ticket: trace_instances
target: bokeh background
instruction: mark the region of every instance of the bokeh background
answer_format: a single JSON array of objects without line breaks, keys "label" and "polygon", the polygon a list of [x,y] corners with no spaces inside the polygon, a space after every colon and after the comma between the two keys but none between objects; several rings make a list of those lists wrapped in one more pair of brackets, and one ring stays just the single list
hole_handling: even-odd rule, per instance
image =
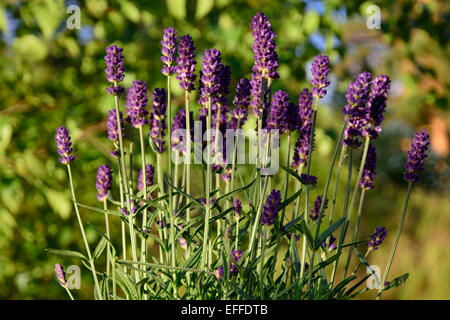
[{"label": "bokeh background", "polygon": [[[384,225],[389,231],[386,243],[370,258],[370,262],[384,268],[399,220],[407,185],[402,179],[403,164],[413,132],[425,127],[431,134],[431,149],[420,184],[414,188],[404,230],[389,278],[410,272],[407,283],[383,296],[392,299],[450,299],[450,231],[449,137],[450,113],[448,108],[450,75],[449,60],[449,2],[435,0],[361,1],[240,0],[84,1],[45,0],[25,1],[3,0],[0,4],[0,299],[66,299],[66,294],[56,281],[53,270],[55,263],[60,262],[65,266],[80,263],[74,259],[57,257],[44,252],[44,247],[84,251],[78,226],[74,217],[65,169],[59,162],[55,150],[54,135],[56,127],[65,124],[71,130],[77,158],[73,168],[79,201],[96,206],[95,173],[99,164],[113,161],[109,155],[111,146],[106,137],[106,114],[114,102],[105,91],[104,61],[105,47],[114,43],[124,48],[126,71],[125,85],[129,87],[134,79],[146,80],[151,89],[165,85],[161,72],[160,43],[164,27],[174,26],[180,34],[191,33],[198,51],[198,63],[205,49],[215,47],[223,52],[223,59],[232,69],[232,95],[238,78],[250,76],[252,62],[250,21],[259,10],[268,15],[275,31],[280,61],[280,79],[274,82],[274,89],[286,89],[294,102],[302,87],[308,87],[309,68],[313,57],[319,53],[329,54],[332,62],[331,87],[321,106],[318,119],[317,147],[312,171],[323,181],[343,118],[341,111],[345,101],[344,94],[349,81],[365,69],[375,74],[386,73],[393,79],[383,134],[375,142],[378,155],[376,186],[367,195],[361,234],[368,236],[376,226]],[[71,30],[66,27],[68,5],[79,5],[82,28]],[[381,8],[381,29],[367,28],[368,7],[373,4]],[[90,273],[83,268],[82,289],[73,291],[77,298],[92,298]],[[102,216],[83,210],[83,218],[95,225],[102,224]],[[92,227],[86,227],[92,248],[99,237]],[[175,106],[182,106],[182,93],[174,83]],[[363,298],[374,298],[375,292],[369,293]]]}]

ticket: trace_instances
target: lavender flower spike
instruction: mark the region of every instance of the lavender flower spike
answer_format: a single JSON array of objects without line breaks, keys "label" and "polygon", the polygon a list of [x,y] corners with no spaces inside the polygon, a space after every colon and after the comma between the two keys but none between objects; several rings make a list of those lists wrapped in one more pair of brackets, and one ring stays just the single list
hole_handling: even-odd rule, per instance
[{"label": "lavender flower spike", "polygon": [[164,30],[163,40],[161,41],[162,47],[162,54],[161,59],[164,65],[161,71],[163,75],[168,76],[175,74],[177,68],[173,65],[175,61],[176,45],[177,35],[177,31],[172,27],[171,27]]},{"label": "lavender flower spike", "polygon": [[267,198],[266,203],[263,208],[261,219],[261,223],[267,226],[273,225],[274,221],[277,216],[280,209],[281,203],[281,192],[278,190],[273,189]]},{"label": "lavender flower spike", "polygon": [[98,192],[97,197],[98,201],[103,201],[107,199],[108,193],[112,188],[112,171],[108,165],[104,164],[105,165],[100,165],[97,171],[97,175],[96,188]]},{"label": "lavender flower spike", "polygon": [[298,99],[299,131],[299,137],[295,145],[293,160],[292,166],[294,169],[302,165],[306,165],[307,163],[310,142],[310,138],[312,129],[312,96],[308,89],[304,89],[299,95]]},{"label": "lavender flower spike", "polygon": [[[311,211],[310,216],[312,220],[313,221],[317,221],[319,217],[320,209],[322,202],[322,196],[318,195],[316,199],[314,204],[314,208]],[[328,206],[328,199],[326,198],[324,205],[323,210],[326,210]]]},{"label": "lavender flower spike", "polygon": [[189,92],[195,89],[194,83],[196,79],[195,68],[196,61],[195,60],[195,48],[192,39],[189,35],[183,35],[180,39],[178,46],[178,51],[177,66],[176,68],[177,74],[176,78],[181,81],[179,83],[180,88]]},{"label": "lavender flower spike", "polygon": [[[106,64],[106,70],[105,68],[106,77],[109,82],[117,84],[119,82],[123,81],[124,77],[124,72],[125,70],[123,60],[123,48],[114,45],[106,48],[107,55],[104,57]],[[110,87],[106,89],[109,94],[114,95],[119,95],[123,93],[124,89],[123,87],[111,85]]]},{"label": "lavender flower spike", "polygon": [[166,113],[167,107],[166,103],[167,99],[167,95],[164,88],[156,88],[152,94],[153,98],[153,112],[150,117],[150,127],[151,125],[149,136],[151,137],[156,148],[161,153],[165,151],[164,143],[165,144],[164,140],[166,125]]},{"label": "lavender flower spike", "polygon": [[319,55],[315,57],[312,66],[311,70],[313,77],[311,81],[313,86],[312,91],[312,95],[318,99],[323,98],[326,94],[328,90],[324,89],[330,85],[330,81],[327,80],[327,76],[330,70],[329,65],[330,65],[330,61],[328,56],[319,54]]},{"label": "lavender flower spike", "polygon": [[376,152],[375,148],[371,145],[369,145],[366,161],[363,170],[362,177],[360,181],[360,187],[366,190],[372,189],[373,187],[373,181],[376,173],[375,168],[376,170]]},{"label": "lavender flower spike", "polygon": [[236,198],[233,202],[233,206],[234,216],[237,220],[238,219],[241,217],[242,210],[242,207],[240,199]]},{"label": "lavender flower spike", "polygon": [[381,245],[387,234],[387,232],[385,228],[383,227],[377,227],[372,235],[371,235],[369,243],[368,241],[368,246],[370,250],[377,250],[379,245]]},{"label": "lavender flower spike", "polygon": [[363,133],[364,137],[369,135],[372,139],[375,139],[381,131],[381,124],[384,119],[383,114],[386,108],[386,99],[387,101],[391,81],[389,77],[385,75],[379,75],[372,81],[372,85],[368,102],[367,101],[368,113],[368,124],[366,128]]},{"label": "lavender flower spike", "polygon": [[243,77],[238,83],[236,89],[236,94],[233,103],[235,107],[231,114],[231,120],[229,128],[232,129],[237,129],[239,119],[241,128],[247,119],[248,115],[248,107],[250,103],[251,85],[249,80]]},{"label": "lavender flower spike", "polygon": [[132,86],[127,92],[127,100],[125,104],[126,112],[129,117],[133,127],[138,128],[143,125],[147,124],[149,122],[147,118],[149,112],[146,107],[148,102],[147,94],[147,90],[145,81],[137,80],[133,82]]},{"label": "lavender flower spike", "polygon": [[369,111],[366,105],[368,99],[371,80],[371,74],[367,72],[364,72],[358,75],[357,79],[349,84],[346,96],[347,101],[347,105],[344,107],[343,112],[349,119],[344,134],[343,145],[349,147],[357,149],[361,144],[359,138],[362,134],[364,129],[367,124],[367,120]]},{"label": "lavender flower spike", "polygon": [[207,49],[204,54],[202,68],[200,75],[200,95],[199,104],[206,106],[208,102],[208,98],[212,96],[217,93],[220,88],[220,76],[219,72],[222,67],[221,60],[221,52],[216,49]]},{"label": "lavender flower spike", "polygon": [[[154,184],[154,176],[155,168],[150,164],[148,164],[147,163],[145,173],[146,171],[146,186],[148,187]],[[140,173],[138,179],[138,184],[137,186],[139,191],[141,191],[142,190],[144,185],[143,180],[143,171],[141,168]]]},{"label": "lavender flower spike", "polygon": [[61,158],[59,158],[59,161],[63,164],[67,165],[71,163],[75,158],[75,157],[71,154],[73,150],[71,147],[72,144],[70,135],[69,134],[69,130],[64,126],[60,126],[62,127],[57,128],[55,138],[57,145],[57,151],[60,156],[61,154]]},{"label": "lavender flower spike", "polygon": [[56,274],[56,276],[59,281],[61,286],[65,287],[67,284],[67,282],[65,278],[65,273],[63,268],[60,264],[56,264],[54,269]]},{"label": "lavender flower spike", "polygon": [[[117,122],[116,111],[117,110],[113,109],[108,112],[107,121],[107,123],[108,139],[113,142],[115,142],[119,140],[118,124]],[[126,137],[125,136],[124,131],[123,114],[120,110],[119,115],[122,132],[122,138]]]},{"label": "lavender flower spike", "polygon": [[289,96],[287,92],[281,90],[277,90],[273,95],[272,100],[269,119],[267,121],[267,129],[271,130],[272,129],[278,129],[280,132],[280,134],[284,133],[288,128],[287,112],[289,103]]},{"label": "lavender flower spike", "polygon": [[421,132],[417,132],[412,140],[411,147],[410,151],[408,151],[408,158],[407,163],[404,164],[405,170],[403,178],[407,181],[413,183],[419,182],[419,174],[423,169],[424,161],[427,156],[426,152],[430,143],[430,139],[429,135],[424,128]]},{"label": "lavender flower spike", "polygon": [[275,38],[276,36],[274,32],[267,16],[260,12],[252,18],[251,28],[252,30],[253,41],[252,50],[253,48],[255,62],[252,71],[259,74],[266,79],[274,79],[279,78],[279,74],[277,70],[279,65],[279,58],[276,49]]}]

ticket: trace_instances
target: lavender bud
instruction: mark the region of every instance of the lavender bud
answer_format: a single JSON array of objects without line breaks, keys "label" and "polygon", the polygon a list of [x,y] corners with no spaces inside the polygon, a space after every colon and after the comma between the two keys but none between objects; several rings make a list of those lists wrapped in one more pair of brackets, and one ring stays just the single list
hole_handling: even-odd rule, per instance
[{"label": "lavender bud", "polygon": [[112,171],[108,165],[104,164],[105,165],[100,165],[97,171],[97,175],[96,188],[98,192],[97,197],[98,201],[103,201],[107,199],[108,193],[112,188]]},{"label": "lavender bud", "polygon": [[373,188],[373,180],[375,176],[376,172],[375,170],[376,168],[376,152],[375,148],[371,145],[369,145],[368,151],[360,183],[360,187],[364,189],[368,190]]},{"label": "lavender bud", "polygon": [[381,245],[387,234],[387,232],[385,228],[383,227],[377,227],[372,235],[371,234],[370,240],[368,243],[369,250],[377,250],[379,245]]},{"label": "lavender bud", "polygon": [[311,81],[313,86],[312,91],[312,95],[318,99],[324,97],[326,94],[328,90],[324,89],[330,85],[330,81],[327,80],[327,76],[330,70],[329,65],[330,65],[330,61],[328,56],[319,54],[319,55],[315,57],[312,66],[311,70],[313,77]]},{"label": "lavender bud", "polygon": [[63,268],[60,264],[56,264],[54,269],[56,274],[56,276],[59,281],[61,286],[65,287],[67,284],[65,277],[65,273]]},{"label": "lavender bud", "polygon": [[185,35],[180,38],[178,47],[177,70],[178,74],[176,78],[181,81],[179,83],[181,89],[185,90],[190,92],[195,89],[194,83],[196,79],[195,68],[196,61],[195,60],[195,48],[192,39],[189,35]]},{"label": "lavender bud", "polygon": [[304,89],[300,93],[298,99],[298,105],[299,137],[295,145],[293,160],[292,166],[294,169],[307,164],[312,126],[312,96],[308,89]]},{"label": "lavender bud", "polygon": [[317,177],[310,175],[305,174],[301,174],[300,177],[304,185],[310,185],[315,186],[317,183]]},{"label": "lavender bud", "polygon": [[106,48],[107,55],[104,58],[107,66],[105,70],[107,80],[112,83],[119,82],[123,81],[124,77],[124,72],[125,70],[123,60],[123,48],[114,45]]},{"label": "lavender bud", "polygon": [[363,133],[364,136],[369,136],[373,139],[375,139],[381,131],[381,124],[384,119],[384,115],[383,114],[386,108],[386,99],[387,101],[391,81],[389,77],[385,75],[379,75],[372,81],[372,85],[369,97],[367,104],[368,110],[368,125],[365,129]]},{"label": "lavender bud", "polygon": [[242,207],[240,199],[236,198],[233,202],[233,206],[234,216],[236,219],[240,219],[242,211]]},{"label": "lavender bud", "polygon": [[[322,196],[318,195],[316,199],[314,204],[314,208],[311,211],[310,216],[312,220],[313,221],[317,221],[319,217],[320,209],[320,208],[322,204]],[[328,205],[328,200],[327,197],[324,204],[323,211],[324,211],[327,209]]]},{"label": "lavender bud", "polygon": [[407,181],[413,183],[419,182],[419,174],[423,169],[424,161],[427,156],[426,152],[430,143],[429,135],[424,128],[421,132],[417,132],[412,140],[411,147],[410,151],[408,151],[408,159],[404,166],[405,170],[403,178]]},{"label": "lavender bud", "polygon": [[253,41],[252,50],[253,48],[255,62],[252,71],[264,77],[274,79],[279,78],[279,74],[277,70],[279,62],[279,58],[276,49],[275,38],[276,36],[268,19],[264,14],[260,12],[255,15],[252,19],[251,27],[252,31]]},{"label": "lavender bud", "polygon": [[127,95],[127,100],[125,105],[126,109],[126,112],[129,117],[133,127],[138,128],[143,125],[147,124],[149,122],[147,118],[149,112],[146,107],[148,102],[147,94],[147,90],[145,81],[138,80],[133,82],[132,87],[128,90]]},{"label": "lavender bud", "polygon": [[[107,121],[107,123],[108,139],[114,142],[119,140],[119,131],[118,127],[116,110],[114,109],[113,109],[108,112]],[[122,132],[122,138],[126,137],[125,136],[124,131],[123,112],[119,112],[120,123]]]},{"label": "lavender bud", "polygon": [[267,226],[273,225],[274,221],[277,216],[280,209],[281,203],[281,192],[278,190],[272,190],[272,191],[267,198],[266,203],[263,208],[261,219],[261,223]]},{"label": "lavender bud", "polygon": [[164,148],[165,140],[164,140],[166,125],[166,116],[167,104],[166,106],[167,97],[166,92],[164,88],[156,88],[152,94],[153,98],[153,112],[150,117],[150,126],[151,126],[149,134],[153,141],[157,149],[161,153],[165,151],[165,146]]},{"label": "lavender bud", "polygon": [[281,135],[283,133],[287,130],[288,125],[287,116],[287,111],[289,103],[289,97],[288,93],[281,90],[277,90],[272,97],[272,101],[270,109],[270,115],[267,121],[267,129],[271,130],[272,129],[278,129]]},{"label": "lavender bud", "polygon": [[162,46],[162,54],[161,59],[164,65],[161,71],[163,75],[168,76],[173,75],[176,71],[176,67],[172,65],[175,63],[176,44],[177,36],[177,32],[172,26],[164,30],[163,39],[161,42]]},{"label": "lavender bud", "polygon": [[61,154],[61,158],[59,158],[59,161],[63,164],[67,165],[71,163],[75,158],[75,157],[71,154],[73,150],[71,147],[72,144],[70,135],[69,134],[69,130],[64,126],[60,126],[62,127],[57,128],[55,138],[57,145],[57,151],[60,156]]}]

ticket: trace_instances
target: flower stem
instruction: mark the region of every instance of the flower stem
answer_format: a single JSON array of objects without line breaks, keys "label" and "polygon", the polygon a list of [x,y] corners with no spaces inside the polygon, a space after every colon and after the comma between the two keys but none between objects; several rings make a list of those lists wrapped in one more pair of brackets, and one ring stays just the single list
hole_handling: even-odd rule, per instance
[{"label": "flower stem", "polygon": [[[191,177],[191,143],[190,112],[189,91],[185,90],[185,102],[186,124],[186,160],[187,158],[186,165],[186,193],[190,195]],[[186,211],[186,223],[189,224],[190,220],[191,210],[189,206]],[[188,241],[187,246],[187,259],[191,258],[190,257],[190,244]],[[188,196],[186,199],[186,205],[188,205],[191,201]]]},{"label": "flower stem", "polygon": [[[173,178],[172,173],[172,160],[171,149],[172,123],[172,118],[171,113],[172,115],[171,96],[171,76],[167,76],[167,86],[168,118],[168,139],[169,143],[168,150],[168,173],[169,177],[168,178],[171,183]],[[171,259],[171,265],[174,267],[176,263],[176,257],[175,236],[175,224],[173,210],[172,201],[173,197],[172,192],[172,187],[169,186],[169,213],[171,225],[170,230]]]},{"label": "flower stem", "polygon": [[89,246],[83,225],[79,211],[75,194],[70,164],[67,164],[70,185],[73,201],[76,214],[80,229],[88,256],[89,261],[96,288],[97,294],[100,300],[104,300],[103,299],[98,281],[95,267]]},{"label": "flower stem", "polygon": [[[106,231],[106,235],[108,239],[107,248],[106,246],[107,254],[107,264],[106,262],[107,268],[106,274],[109,278],[110,274],[111,260],[111,255],[110,240],[111,242],[109,223],[109,219],[108,215],[106,211],[108,209],[107,206],[107,201],[108,200],[104,199],[103,204],[105,212],[104,214],[105,220]],[[109,288],[108,291],[109,293]]]},{"label": "flower stem", "polygon": [[[370,142],[370,138],[371,137],[367,136],[365,142],[365,144],[360,165],[358,173],[353,192],[351,201],[350,203],[349,214],[344,225],[344,229],[343,240],[344,241],[348,228],[349,223],[350,224],[353,213],[353,208],[356,201],[356,197],[359,189],[361,177],[363,172],[366,159]],[[351,258],[352,246],[349,251],[349,253],[344,271],[344,278],[345,278],[348,268],[348,263],[350,262]]]},{"label": "flower stem", "polygon": [[[412,188],[412,184],[413,183],[409,182],[407,194],[404,205],[402,215],[400,221],[400,223],[398,227],[396,237],[392,248],[391,251],[386,268],[384,272],[383,279],[380,286],[384,286],[384,282],[385,283],[388,276],[393,259],[399,240],[405,219],[409,200]],[[378,293],[377,296],[377,300],[379,300],[380,299],[382,294],[383,288],[380,288]]]},{"label": "flower stem", "polygon": [[[145,152],[144,141],[143,130],[142,126],[139,127],[139,131],[141,150],[142,169],[143,185],[143,198],[147,200],[147,180],[146,167]],[[147,246],[146,239],[143,237],[141,241],[141,260],[142,262],[146,262],[147,258]],[[142,230],[146,229],[147,221],[147,209],[146,207],[143,211],[142,226]]]}]

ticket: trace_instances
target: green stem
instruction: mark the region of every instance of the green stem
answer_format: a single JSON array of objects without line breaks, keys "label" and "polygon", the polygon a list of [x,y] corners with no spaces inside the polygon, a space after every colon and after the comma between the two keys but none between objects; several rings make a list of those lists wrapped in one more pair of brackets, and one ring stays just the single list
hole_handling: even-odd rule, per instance
[{"label": "green stem", "polygon": [[263,227],[264,235],[261,239],[262,243],[261,257],[260,274],[260,286],[261,300],[264,300],[264,269],[265,255],[266,241],[265,237],[268,237],[268,227],[266,226]]},{"label": "green stem", "polygon": [[[144,141],[143,130],[142,126],[139,126],[139,131],[141,150],[142,171],[143,183],[143,198],[147,200],[147,186],[146,165],[145,152]],[[146,241],[143,237],[141,240],[141,261],[144,262],[147,260],[147,245]],[[145,208],[143,212],[142,225],[142,230],[146,229],[147,221],[147,208]]]},{"label": "green stem", "polygon": [[73,296],[67,286],[68,285],[64,286],[63,286],[68,294],[71,300],[75,300]]},{"label": "green stem", "polygon": [[89,261],[97,292],[98,296],[100,300],[103,300],[101,293],[100,287],[98,281],[96,272],[95,267],[91,253],[87,239],[79,211],[75,194],[70,164],[67,164],[70,186],[76,214],[81,233],[82,233],[82,237],[85,245],[86,253],[87,251]]},{"label": "green stem", "polygon": [[[412,188],[412,184],[413,183],[409,182],[407,194],[404,205],[402,215],[400,221],[400,223],[397,230],[396,236],[388,261],[386,268],[384,272],[383,279],[381,283],[381,286],[383,286],[387,279],[390,269],[395,253],[399,240],[404,223],[406,217],[407,209],[408,204]],[[384,288],[380,288],[378,293],[377,295],[377,299],[378,301],[381,297]]]},{"label": "green stem", "polygon": [[[168,172],[169,176],[168,178],[171,183],[173,183],[172,166],[171,144],[172,128],[172,118],[171,113],[172,115],[171,96],[171,76],[167,76],[167,85],[168,99],[167,97],[168,105],[168,142],[169,140],[168,155],[169,158],[168,163]],[[175,235],[175,225],[172,202],[173,197],[172,192],[172,187],[169,186],[169,213],[171,225],[170,232],[171,256],[171,265],[175,266],[176,262],[176,258]]]},{"label": "green stem", "polygon": [[[191,177],[191,141],[190,114],[189,91],[185,91],[185,100],[186,122],[186,140],[187,144],[186,149],[186,155],[187,159],[186,168],[186,193],[190,195]],[[190,220],[191,210],[189,206],[186,211],[186,223],[189,224]],[[190,257],[190,244],[188,241],[187,246],[187,259],[191,258]],[[191,201],[188,196],[186,199],[186,205],[188,205]]]},{"label": "green stem", "polygon": [[[348,226],[350,223],[352,218],[354,205],[356,201],[356,197],[360,186],[360,182],[364,168],[368,151],[368,149],[370,142],[370,138],[368,135],[365,140],[365,144],[359,169],[356,181],[355,182],[354,188],[350,204],[349,213],[345,226],[344,231],[343,240],[344,240],[347,232]],[[349,251],[347,262],[348,263],[350,262],[350,255],[352,250],[352,246]],[[348,265],[347,263],[344,270],[344,279],[345,277],[348,269]]]},{"label": "green stem", "polygon": [[[109,278],[110,274],[111,259],[111,255],[110,240],[111,242],[109,223],[109,219],[108,215],[106,211],[108,209],[107,206],[107,199],[104,199],[103,204],[104,209],[105,211],[104,215],[105,221],[106,231],[106,235],[108,239],[106,250],[107,250],[107,260],[106,264],[107,268],[106,274]],[[108,293],[109,291],[109,285],[108,287]]]},{"label": "green stem", "polygon": [[[350,148],[349,157],[348,171],[347,182],[346,195],[344,204],[343,217],[347,219],[348,207],[348,203],[350,192],[351,183],[352,169],[352,160],[353,150],[354,149]],[[334,281],[336,274],[338,264],[340,255],[342,250],[342,244],[344,240],[344,236],[345,230],[344,232],[346,222],[344,222],[344,226],[341,227],[341,229],[338,243],[337,248],[337,258],[334,263],[331,279],[331,287],[333,287]]]}]

